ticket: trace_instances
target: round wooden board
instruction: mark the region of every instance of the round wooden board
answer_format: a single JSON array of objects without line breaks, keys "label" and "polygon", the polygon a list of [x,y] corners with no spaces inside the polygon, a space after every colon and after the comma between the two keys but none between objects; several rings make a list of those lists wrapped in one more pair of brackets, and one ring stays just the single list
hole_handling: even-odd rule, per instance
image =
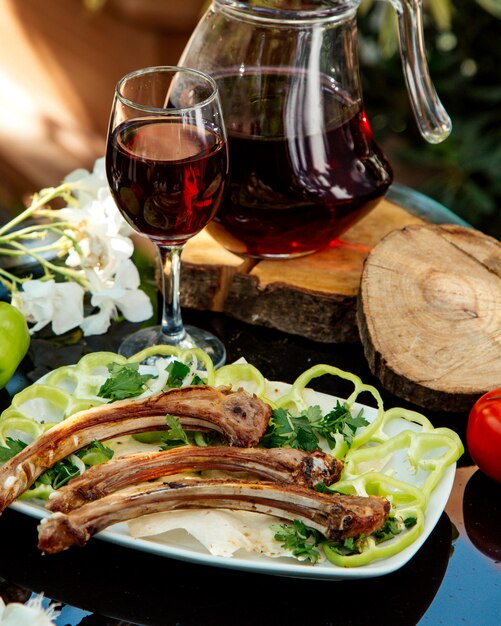
[{"label": "round wooden board", "polygon": [[364,266],[357,306],[357,322],[366,357],[372,372],[379,378],[385,389],[398,396],[425,408],[442,411],[466,411],[482,393],[501,385],[501,243],[475,230],[453,225],[416,225],[391,232],[371,251]]}]

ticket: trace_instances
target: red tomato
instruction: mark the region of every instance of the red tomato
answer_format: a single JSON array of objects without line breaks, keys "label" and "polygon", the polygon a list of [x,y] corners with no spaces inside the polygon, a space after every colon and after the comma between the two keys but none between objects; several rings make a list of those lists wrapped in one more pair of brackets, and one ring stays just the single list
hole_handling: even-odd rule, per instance
[{"label": "red tomato", "polygon": [[484,473],[495,480],[501,483],[501,387],[483,395],[474,404],[469,414],[466,437],[469,452],[473,460]]}]

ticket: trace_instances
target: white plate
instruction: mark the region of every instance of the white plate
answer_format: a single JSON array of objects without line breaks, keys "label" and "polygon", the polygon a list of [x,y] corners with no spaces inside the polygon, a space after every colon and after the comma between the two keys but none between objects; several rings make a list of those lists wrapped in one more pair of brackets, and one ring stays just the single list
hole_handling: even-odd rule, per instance
[{"label": "white plate", "polygon": [[[361,579],[385,575],[399,569],[414,556],[429,536],[439,519],[447,503],[453,485],[456,467],[455,463],[448,468],[431,496],[426,511],[423,532],[412,544],[394,556],[376,561],[364,566],[353,568],[342,568],[327,562],[314,565],[297,561],[292,558],[271,558],[249,553],[242,556],[224,557],[210,555],[202,546],[183,531],[173,531],[167,534],[145,539],[130,537],[126,523],[118,524],[96,535],[101,539],[130,548],[188,562],[258,573],[312,579],[345,580]],[[25,501],[19,501],[9,505],[15,510],[39,519],[51,514],[41,506]],[[315,392],[311,392],[310,404],[318,404],[323,408],[335,405],[336,398]],[[364,408],[364,417],[369,420],[376,418],[376,412],[373,408],[362,405],[356,405]],[[282,383],[270,383],[277,395],[284,393],[288,386]],[[394,468],[397,472],[404,469],[401,465],[402,461],[397,456]],[[408,427],[408,423],[402,419],[402,429]]]}]

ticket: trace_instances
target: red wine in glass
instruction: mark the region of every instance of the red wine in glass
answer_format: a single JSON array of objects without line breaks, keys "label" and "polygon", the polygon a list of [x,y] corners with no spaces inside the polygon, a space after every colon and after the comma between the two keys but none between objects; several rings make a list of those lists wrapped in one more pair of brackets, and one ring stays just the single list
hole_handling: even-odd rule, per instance
[{"label": "red wine in glass", "polygon": [[185,242],[202,230],[213,218],[219,206],[226,184],[229,170],[226,133],[216,81],[204,73],[184,67],[163,66],[147,68],[130,73],[119,81],[115,93],[108,133],[106,156],[106,171],[111,192],[122,215],[135,230],[156,244],[162,269],[163,307],[161,325],[143,329],[126,338],[119,348],[120,353],[128,357],[152,346],[165,345],[183,349],[201,348],[207,352],[217,367],[224,363],[226,354],[224,346],[218,338],[203,329],[183,325],[180,308],[180,256]]},{"label": "red wine in glass", "polygon": [[133,228],[157,243],[172,245],[181,245],[203,229],[214,216],[222,196],[225,181],[226,155],[224,139],[212,125],[206,124],[201,128],[175,117],[166,119],[161,117],[125,121],[113,131],[107,147],[107,171],[114,197],[123,215]]}]

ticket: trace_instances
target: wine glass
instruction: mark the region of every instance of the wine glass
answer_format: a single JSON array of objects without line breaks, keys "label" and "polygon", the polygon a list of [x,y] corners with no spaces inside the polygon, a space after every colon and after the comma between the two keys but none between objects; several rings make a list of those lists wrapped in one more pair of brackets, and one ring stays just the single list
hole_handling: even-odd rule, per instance
[{"label": "wine glass", "polygon": [[199,71],[184,67],[161,66],[141,69],[124,76],[117,84],[109,124],[106,154],[106,171],[111,192],[120,211],[130,225],[156,245],[162,270],[163,309],[160,325],[142,329],[126,338],[119,348],[120,355],[130,356],[147,347],[159,344],[172,345],[183,349],[200,348],[207,352],[217,368],[225,362],[225,347],[217,337],[199,328],[183,325],[180,307],[180,258],[184,243],[208,225],[218,209],[228,177],[227,138],[217,86],[211,77]]}]

